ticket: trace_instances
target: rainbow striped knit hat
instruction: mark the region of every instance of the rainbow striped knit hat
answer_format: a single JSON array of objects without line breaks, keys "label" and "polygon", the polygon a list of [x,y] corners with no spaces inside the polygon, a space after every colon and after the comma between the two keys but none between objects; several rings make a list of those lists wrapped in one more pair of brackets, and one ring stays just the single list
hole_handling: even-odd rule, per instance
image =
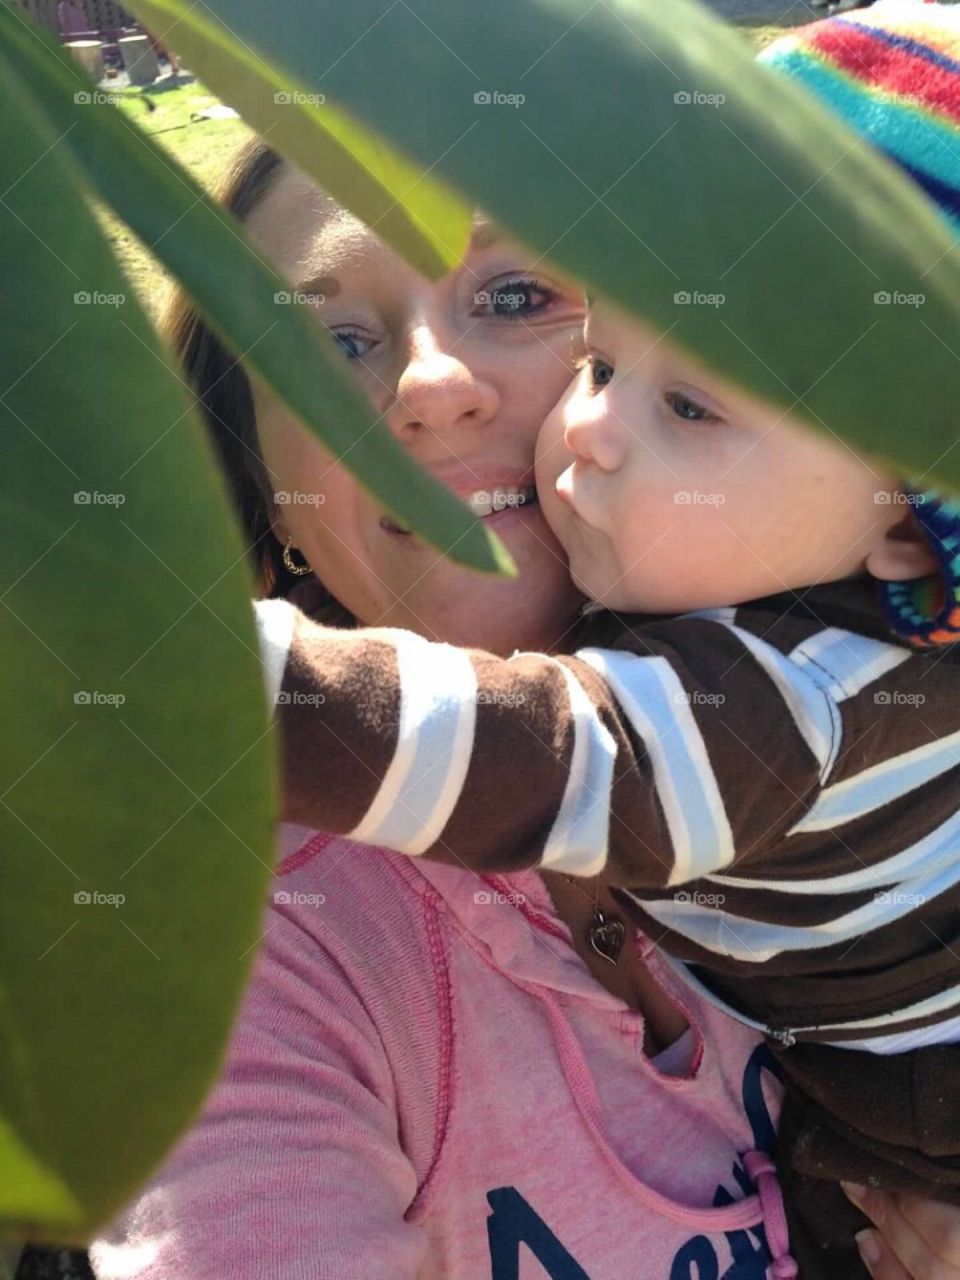
[{"label": "rainbow striped knit hat", "polygon": [[[760,61],[804,84],[849,125],[899,165],[919,185],[960,233],[960,7],[922,0],[881,0],[872,7],[810,24],[775,42],[760,54]],[[936,554],[941,572],[937,576],[900,583],[881,583],[884,608],[893,631],[918,648],[947,644],[960,640],[960,502],[930,489],[911,489],[907,492],[917,517]]]}]

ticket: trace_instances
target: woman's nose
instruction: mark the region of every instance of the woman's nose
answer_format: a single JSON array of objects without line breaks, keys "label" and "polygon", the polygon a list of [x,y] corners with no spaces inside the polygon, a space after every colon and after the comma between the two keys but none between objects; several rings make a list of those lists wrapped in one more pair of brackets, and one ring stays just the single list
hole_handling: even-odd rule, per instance
[{"label": "woman's nose", "polygon": [[417,333],[412,343],[408,358],[398,380],[395,403],[387,415],[388,422],[397,434],[405,434],[423,427],[436,432],[445,432],[455,428],[483,426],[493,419],[499,407],[499,395],[495,387],[474,371],[431,331]]},{"label": "woman's nose", "polygon": [[[591,462],[604,471],[616,471],[622,464],[626,455],[626,430],[607,406],[598,400],[591,400],[586,406],[578,405],[576,411],[567,413],[564,425],[563,437],[566,448],[580,459]],[[568,410],[575,408],[571,403]]]}]

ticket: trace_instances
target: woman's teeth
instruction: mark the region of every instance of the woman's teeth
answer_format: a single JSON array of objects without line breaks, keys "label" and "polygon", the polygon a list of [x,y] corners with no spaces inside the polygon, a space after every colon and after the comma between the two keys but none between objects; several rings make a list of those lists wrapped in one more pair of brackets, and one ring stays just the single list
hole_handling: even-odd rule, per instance
[{"label": "woman's teeth", "polygon": [[478,489],[465,496],[465,500],[475,516],[479,518],[486,518],[506,509],[535,504],[537,499],[535,486],[525,486],[507,485],[489,489]]},{"label": "woman's teeth", "polygon": [[[487,518],[507,509],[537,504],[537,495],[535,486],[514,486],[501,486],[491,489],[479,489],[463,496],[473,515],[479,518]],[[380,518],[380,528],[395,534],[409,535],[412,530],[401,525],[391,517],[385,515]]]}]

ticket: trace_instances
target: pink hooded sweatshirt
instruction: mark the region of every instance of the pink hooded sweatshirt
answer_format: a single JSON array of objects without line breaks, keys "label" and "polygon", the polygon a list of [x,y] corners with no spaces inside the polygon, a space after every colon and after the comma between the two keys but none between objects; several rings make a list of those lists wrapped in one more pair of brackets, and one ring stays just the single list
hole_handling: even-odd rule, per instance
[{"label": "pink hooded sweatshirt", "polygon": [[221,1078],[202,1115],[122,1220],[91,1251],[97,1276],[107,1280],[760,1280],[791,1274],[776,1187],[756,1151],[772,1150],[779,1093],[772,1056],[756,1037],[687,990],[642,936],[636,937],[650,971],[683,1010],[692,1028],[683,1039],[652,1061],[643,1054],[643,1019],[594,980],[579,958],[537,872],[486,878],[289,826],[281,829],[281,858],[261,952]]}]

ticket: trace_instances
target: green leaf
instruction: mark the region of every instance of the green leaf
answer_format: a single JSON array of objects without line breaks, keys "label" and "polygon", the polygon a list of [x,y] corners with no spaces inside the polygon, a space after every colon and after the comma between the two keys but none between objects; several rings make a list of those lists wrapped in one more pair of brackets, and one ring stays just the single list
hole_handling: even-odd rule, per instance
[{"label": "green leaf", "polygon": [[497,537],[472,516],[462,502],[415,463],[352,382],[341,354],[305,306],[289,305],[289,286],[251,247],[240,224],[205,195],[204,190],[113,108],[75,99],[78,85],[90,89],[71,65],[60,62],[0,4],[0,31],[7,35],[44,97],[44,113],[96,192],[121,217],[184,286],[211,325],[271,391],[284,401],[388,512],[449,558],[485,572],[514,574],[513,561]]},{"label": "green leaf", "polygon": [[313,76],[297,79],[273,66],[202,6],[172,3],[168,0],[139,0],[132,10],[154,29],[175,30],[177,49],[204,83],[238,111],[250,125],[352,211],[425,275],[435,279],[457,265],[466,249],[473,209],[433,173],[415,164],[377,134],[365,128],[311,87]]},{"label": "green leaf", "polygon": [[64,137],[50,126],[5,48],[0,57],[0,389],[0,542],[4,549],[0,602],[0,722],[5,728],[0,770],[0,1187],[0,1231],[24,1240],[79,1240],[118,1209],[194,1115],[215,1076],[261,926],[262,901],[272,866],[276,797],[273,754],[249,600],[251,584],[242,542],[202,426],[113,259],[85,199]]},{"label": "green leaf", "polygon": [[[529,0],[450,5],[449,0],[287,0],[279,22],[257,0],[208,0],[204,5],[274,67],[312,86],[437,170],[554,261],[609,295],[757,394],[915,472],[932,468],[944,482],[960,483],[955,393],[960,355],[960,264],[951,229],[904,176],[802,91],[756,63],[740,36],[690,0]],[[923,293],[919,307],[876,305],[875,293]],[[677,302],[682,295],[724,295],[718,305]],[[184,14],[187,0],[165,0],[165,12]]]},{"label": "green leaf", "polygon": [[11,1126],[0,1115],[0,1169],[4,1173],[0,1185],[0,1221],[5,1223],[26,1221],[36,1216],[37,1205],[43,1205],[58,1224],[64,1224],[64,1230],[74,1231],[81,1227],[83,1218],[80,1208],[66,1186],[50,1170],[39,1165],[30,1152],[26,1150]]}]

